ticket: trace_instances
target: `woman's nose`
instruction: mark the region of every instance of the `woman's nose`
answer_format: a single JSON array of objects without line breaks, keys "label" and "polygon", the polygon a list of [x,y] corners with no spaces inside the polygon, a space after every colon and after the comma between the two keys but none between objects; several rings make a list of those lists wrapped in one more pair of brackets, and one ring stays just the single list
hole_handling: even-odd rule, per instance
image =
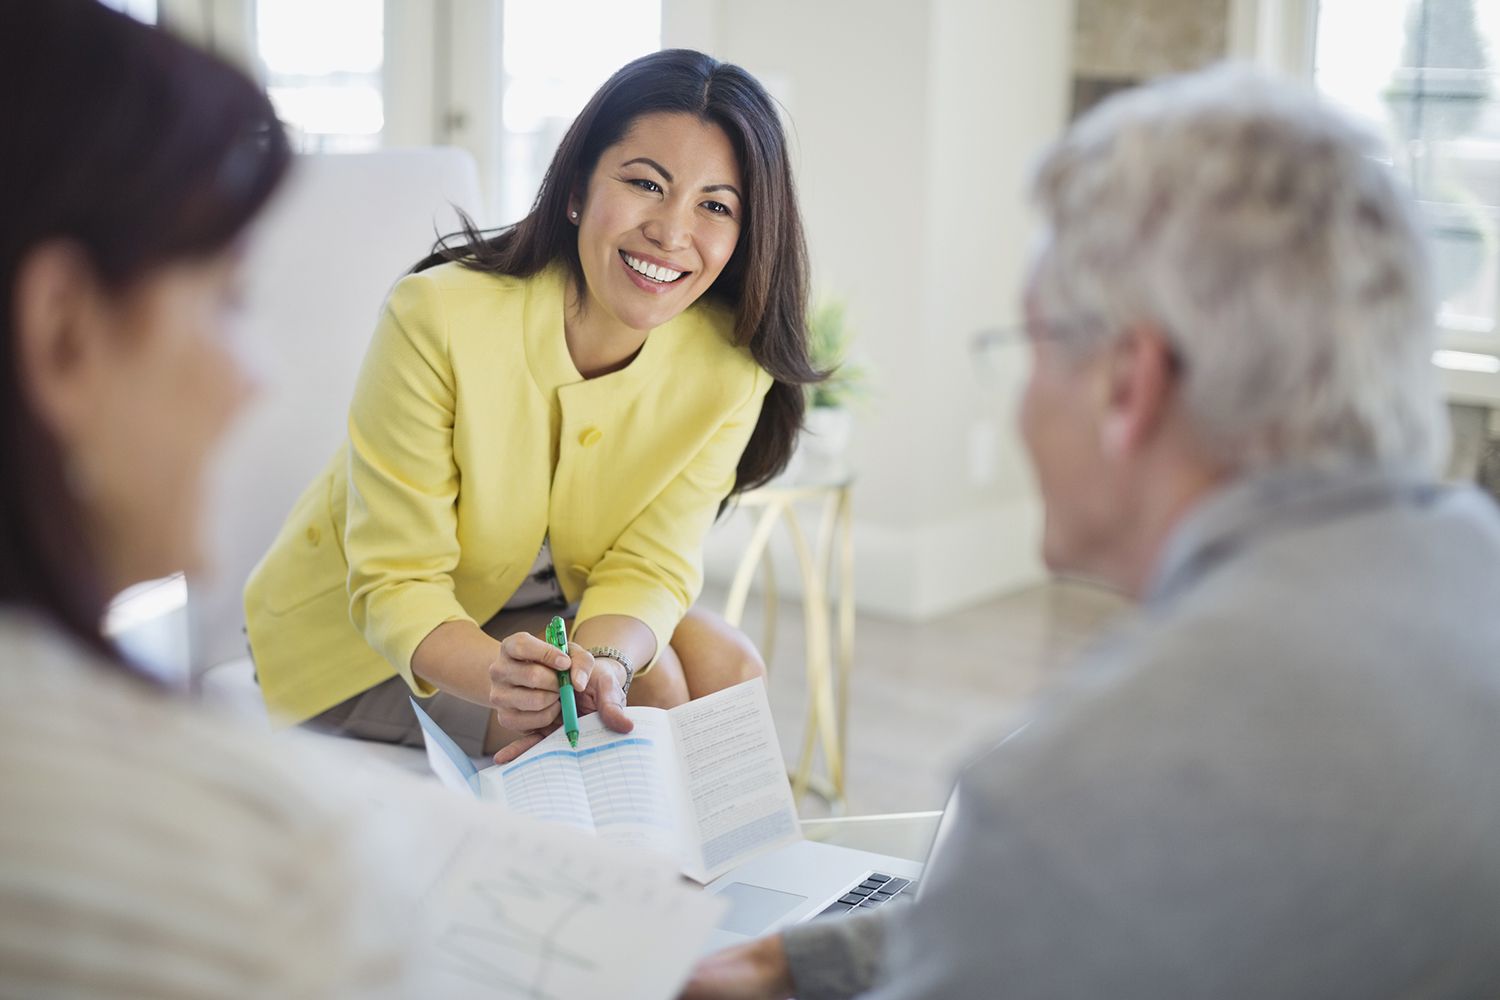
[{"label": "woman's nose", "polygon": [[664,205],[646,221],[643,232],[647,239],[664,251],[671,251],[685,248],[689,241],[690,230],[689,219],[686,212],[671,205]]}]

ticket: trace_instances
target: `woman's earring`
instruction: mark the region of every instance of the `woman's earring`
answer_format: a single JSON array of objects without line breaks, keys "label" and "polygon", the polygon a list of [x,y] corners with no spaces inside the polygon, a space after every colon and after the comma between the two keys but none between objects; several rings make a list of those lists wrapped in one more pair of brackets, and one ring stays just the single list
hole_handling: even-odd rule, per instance
[{"label": "woman's earring", "polygon": [[570,212],[570,219],[576,223],[579,217],[579,213],[575,210]]}]

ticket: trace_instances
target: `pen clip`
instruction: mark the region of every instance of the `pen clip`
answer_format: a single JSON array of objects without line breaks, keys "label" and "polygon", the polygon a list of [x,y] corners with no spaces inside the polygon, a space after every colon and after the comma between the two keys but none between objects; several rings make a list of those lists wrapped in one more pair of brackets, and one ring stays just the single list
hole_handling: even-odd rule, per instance
[{"label": "pen clip", "polygon": [[546,641],[565,654],[568,652],[568,642],[565,621],[559,616],[554,616],[546,629]]}]

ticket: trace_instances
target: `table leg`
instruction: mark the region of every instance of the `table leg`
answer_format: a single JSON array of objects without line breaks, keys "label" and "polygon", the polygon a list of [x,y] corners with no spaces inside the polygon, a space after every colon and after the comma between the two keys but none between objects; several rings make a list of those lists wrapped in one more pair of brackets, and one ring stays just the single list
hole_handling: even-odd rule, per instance
[{"label": "table leg", "polygon": [[731,626],[738,627],[742,621],[750,584],[783,507],[782,503],[773,501],[765,506],[739,563],[726,601],[724,617]]},{"label": "table leg", "polygon": [[763,608],[763,635],[761,651],[768,675],[771,668],[777,637],[777,623],[779,612],[779,595],[772,552],[768,545],[764,550],[763,557],[761,561],[764,573]]},{"label": "table leg", "polygon": [[828,606],[823,575],[804,534],[794,508],[788,506],[784,512],[787,526],[802,575],[807,679],[809,699],[809,715],[802,754],[797,767],[793,783],[794,795],[799,799],[807,792],[812,776],[812,760],[815,743],[821,741],[831,786],[835,789],[842,787],[842,763],[839,747],[833,692]]},{"label": "table leg", "polygon": [[[855,597],[854,548],[852,534],[852,489],[846,487],[840,491],[838,502],[838,531],[840,538],[840,565],[838,607],[839,625],[838,662],[838,726],[840,761],[846,760],[848,737],[848,715],[850,700],[850,683],[854,660],[855,626]],[[844,770],[841,766],[837,788],[837,793],[841,801],[845,798]]]}]

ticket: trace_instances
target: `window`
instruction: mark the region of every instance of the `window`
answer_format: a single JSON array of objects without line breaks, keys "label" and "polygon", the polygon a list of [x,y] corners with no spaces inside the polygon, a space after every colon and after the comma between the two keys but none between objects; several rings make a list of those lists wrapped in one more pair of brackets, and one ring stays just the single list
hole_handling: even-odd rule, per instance
[{"label": "window", "polygon": [[154,25],[158,19],[158,7],[157,0],[103,0],[104,5],[127,14],[143,22]]},{"label": "window", "polygon": [[384,124],[382,81],[384,34],[383,0],[257,0],[255,7],[255,49],[264,68],[267,93],[290,134],[295,148],[302,152],[356,152],[377,149]]},{"label": "window", "polygon": [[529,211],[547,167],[568,126],[599,86],[616,70],[633,59],[661,48],[661,0],[507,0],[504,6],[503,37],[503,127],[498,220],[506,224],[519,220]]},{"label": "window", "polygon": [[1500,352],[1500,116],[1500,4],[1491,0],[1323,0],[1318,5],[1314,76],[1320,90],[1377,126],[1389,141],[1395,167],[1412,186],[1431,238],[1440,304],[1440,323],[1451,348]]}]

